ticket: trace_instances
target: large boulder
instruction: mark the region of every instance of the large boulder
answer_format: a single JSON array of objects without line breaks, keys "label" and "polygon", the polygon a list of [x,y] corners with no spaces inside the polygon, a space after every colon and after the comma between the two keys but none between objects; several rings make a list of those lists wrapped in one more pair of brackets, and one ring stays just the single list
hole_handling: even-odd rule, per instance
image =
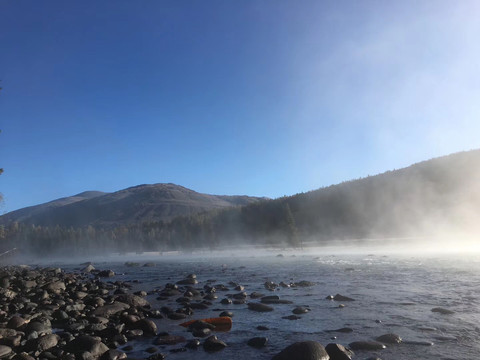
[{"label": "large boulder", "polygon": [[329,360],[329,356],[327,352],[323,346],[319,343],[314,341],[303,341],[301,342],[297,342],[289,346],[284,349],[279,353],[272,358],[272,360]]}]

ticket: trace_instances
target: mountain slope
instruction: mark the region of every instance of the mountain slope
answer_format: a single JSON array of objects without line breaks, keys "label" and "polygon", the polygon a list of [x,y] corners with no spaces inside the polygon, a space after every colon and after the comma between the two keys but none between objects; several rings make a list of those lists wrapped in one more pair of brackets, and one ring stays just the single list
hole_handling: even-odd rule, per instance
[{"label": "mountain slope", "polygon": [[89,192],[82,198],[78,195],[74,197],[59,199],[49,203],[15,211],[0,217],[0,224],[6,224],[13,221],[44,226],[81,227],[90,225],[100,227],[108,227],[155,221],[167,220],[177,216],[186,215],[233,206],[244,205],[261,200],[259,198],[240,196],[222,196],[202,194],[175,184],[155,184],[153,185],[141,185],[129,188],[112,193],[103,193]]},{"label": "mountain slope", "polygon": [[57,208],[63,207],[72,204],[107,194],[105,192],[95,191],[86,191],[79,194],[54,200],[46,203],[27,207],[17,210],[8,213],[0,217],[0,224],[5,224],[16,221],[17,222],[29,222],[29,218],[34,218],[48,212],[52,211]]}]

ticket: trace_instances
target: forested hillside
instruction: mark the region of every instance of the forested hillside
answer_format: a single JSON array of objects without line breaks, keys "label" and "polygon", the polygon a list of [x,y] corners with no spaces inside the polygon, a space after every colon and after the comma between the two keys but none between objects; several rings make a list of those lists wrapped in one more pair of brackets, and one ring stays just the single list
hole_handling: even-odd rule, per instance
[{"label": "forested hillside", "polygon": [[26,249],[48,253],[68,251],[80,252],[135,251],[208,248],[216,248],[226,245],[257,244],[299,247],[307,241],[321,244],[331,240],[419,236],[433,236],[447,232],[452,234],[478,231],[480,222],[480,149],[451,155],[422,162],[400,170],[391,171],[378,175],[350,181],[313,191],[279,199],[254,202],[247,205],[215,210],[177,217],[170,220],[140,222],[114,227],[97,226],[71,227],[46,227],[20,223],[13,223],[4,228],[4,242],[21,245]]}]

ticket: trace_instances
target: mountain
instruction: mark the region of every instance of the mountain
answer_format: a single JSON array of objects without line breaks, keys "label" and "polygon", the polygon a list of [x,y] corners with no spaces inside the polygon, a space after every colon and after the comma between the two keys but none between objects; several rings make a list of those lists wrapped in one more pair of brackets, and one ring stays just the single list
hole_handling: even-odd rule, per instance
[{"label": "mountain", "polygon": [[16,247],[33,256],[59,254],[98,254],[116,251],[158,251],[200,249],[249,244],[256,245],[299,247],[307,243],[319,245],[335,241],[377,238],[378,242],[406,246],[406,241],[427,241],[430,248],[441,248],[440,239],[477,239],[480,232],[480,150],[473,150],[424,161],[405,168],[346,182],[312,191],[272,200],[246,197],[206,195],[172,184],[142,185],[109,194],[87,193],[10,213],[0,217],[0,223],[10,224],[0,230],[5,249]]},{"label": "mountain", "polygon": [[[163,244],[166,238],[183,247],[196,247],[214,244],[235,245],[240,243],[299,246],[307,242],[319,244],[337,240],[420,238],[426,239],[453,238],[477,236],[480,231],[480,150],[472,150],[424,161],[399,170],[388,171],[382,174],[349,181],[301,194],[250,204],[240,208],[232,208],[210,214],[204,218],[191,217],[187,219],[178,219],[172,224],[159,225],[154,228],[158,243]],[[134,229],[138,233],[145,229]]]},{"label": "mountain", "polygon": [[15,222],[52,227],[58,225],[62,227],[82,227],[90,225],[97,227],[109,227],[156,221],[168,220],[177,216],[183,216],[211,210],[244,205],[261,200],[261,198],[242,196],[226,196],[202,194],[175,184],[155,184],[153,185],[141,185],[129,188],[112,193],[105,193],[94,191],[89,191],[70,197],[63,198],[43,204],[17,210],[6,214],[0,217],[0,223],[5,225]]}]

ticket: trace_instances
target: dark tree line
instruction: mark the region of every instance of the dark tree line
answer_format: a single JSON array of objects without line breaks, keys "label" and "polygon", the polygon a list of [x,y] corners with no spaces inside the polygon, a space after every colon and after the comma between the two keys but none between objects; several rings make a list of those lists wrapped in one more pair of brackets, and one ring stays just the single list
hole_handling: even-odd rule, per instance
[{"label": "dark tree line", "polygon": [[[108,228],[95,228],[91,226],[84,228],[45,227],[15,223],[0,227],[0,237],[3,247],[17,247],[36,254],[69,253],[80,254],[116,252],[210,249],[247,244],[300,248],[307,241],[319,244],[333,240],[416,236],[429,235],[431,231],[441,226],[461,226],[463,231],[468,224],[477,226],[480,222],[480,151],[473,151],[420,163],[398,171],[394,171],[288,197],[258,202],[243,206],[175,218],[167,222],[162,221],[124,225]],[[469,217],[465,217],[467,209]]]}]

